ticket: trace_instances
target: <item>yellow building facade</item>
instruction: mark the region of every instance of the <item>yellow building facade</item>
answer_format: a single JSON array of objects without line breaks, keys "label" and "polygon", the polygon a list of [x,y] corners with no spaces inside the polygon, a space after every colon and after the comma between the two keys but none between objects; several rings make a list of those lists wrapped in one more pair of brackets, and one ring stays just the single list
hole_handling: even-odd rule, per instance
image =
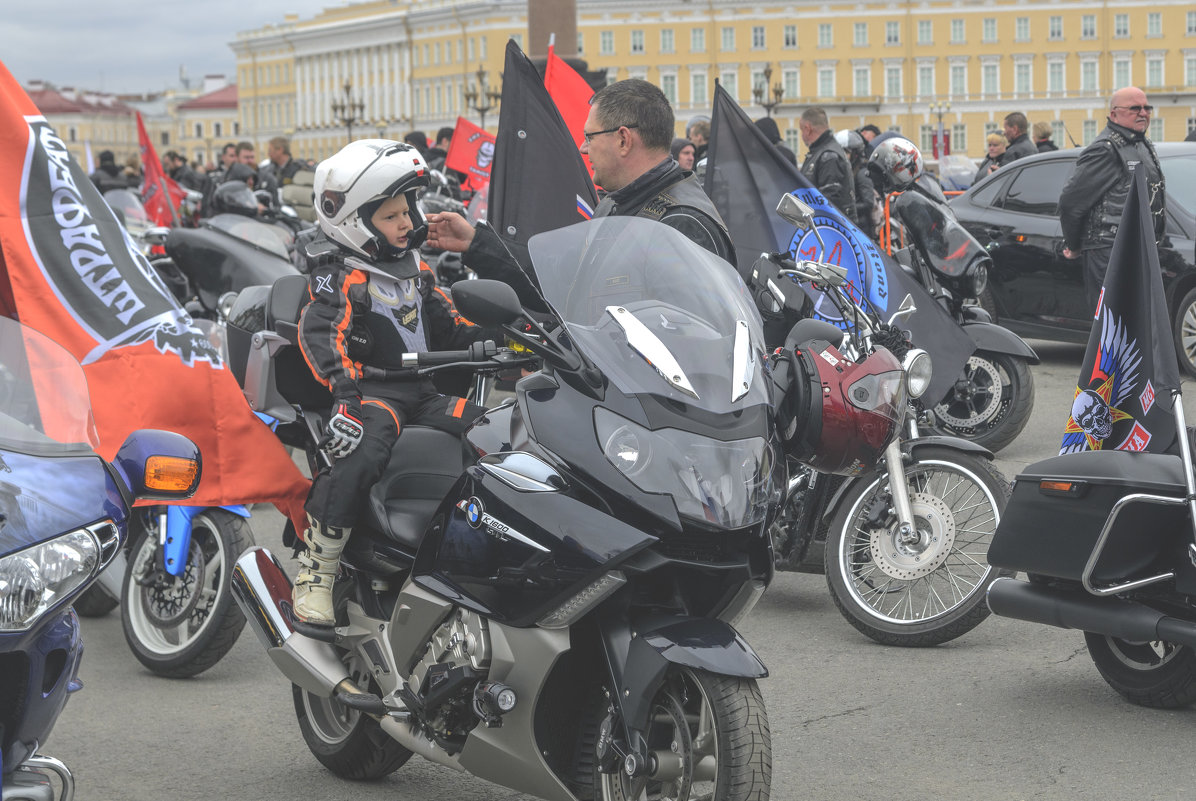
[{"label": "yellow building facade", "polygon": [[[577,51],[592,70],[607,69],[608,81],[637,76],[659,85],[674,104],[680,133],[692,116],[709,115],[716,80],[726,87],[753,118],[772,113],[791,148],[802,150],[796,121],[806,107],[823,106],[836,129],[874,123],[883,130],[897,129],[930,151],[930,135],[940,124],[951,134],[952,152],[982,157],[984,137],[1012,110],[1052,125],[1058,145],[1087,144],[1104,126],[1109,93],[1123,85],[1141,85],[1157,108],[1150,135],[1157,141],[1182,139],[1196,124],[1196,11],[1190,2],[1092,2],[1085,0],[955,0],[940,2],[817,2],[773,3],[697,0],[652,5],[621,0],[578,0]],[[466,89],[477,88],[479,67],[497,89],[507,39],[526,37],[526,3],[426,0],[403,4],[382,0],[333,8],[307,21],[290,16],[279,24],[238,34],[232,46],[237,58],[241,129],[261,147],[274,135],[291,136],[295,155],[323,159],[352,138],[382,135],[396,139],[414,128],[432,134],[461,115],[478,122],[481,114],[466,101]],[[497,108],[486,110],[486,127],[496,128]],[[557,42],[557,52],[568,56],[568,43]]]}]

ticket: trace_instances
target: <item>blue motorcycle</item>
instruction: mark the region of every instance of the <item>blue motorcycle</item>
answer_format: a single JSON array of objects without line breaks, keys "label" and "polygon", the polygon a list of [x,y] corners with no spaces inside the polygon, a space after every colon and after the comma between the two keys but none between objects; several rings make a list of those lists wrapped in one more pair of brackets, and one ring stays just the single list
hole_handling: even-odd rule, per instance
[{"label": "blue motorcycle", "polygon": [[179,434],[147,429],[131,433],[110,464],[99,457],[85,374],[72,356],[50,339],[10,319],[0,317],[0,767],[0,796],[9,801],[41,801],[57,796],[64,801],[73,797],[73,778],[63,762],[38,753],[70,695],[82,687],[77,675],[82,653],[79,621],[71,605],[112,562],[126,539],[134,500],[146,499],[168,501],[190,498],[200,481],[200,454],[192,442]]}]

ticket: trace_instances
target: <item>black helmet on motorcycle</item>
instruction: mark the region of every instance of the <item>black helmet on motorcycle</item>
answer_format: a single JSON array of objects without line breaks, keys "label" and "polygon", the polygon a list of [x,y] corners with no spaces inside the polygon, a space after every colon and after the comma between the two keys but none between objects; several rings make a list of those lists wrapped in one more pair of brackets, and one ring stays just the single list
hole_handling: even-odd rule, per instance
[{"label": "black helmet on motorcycle", "polygon": [[[380,139],[354,141],[317,166],[313,187],[319,227],[325,236],[353,254],[377,261],[393,261],[420,246],[426,236],[427,227],[417,202],[418,189],[429,184],[428,168],[423,156],[411,145]],[[394,248],[372,224],[371,216],[383,202],[401,194],[406,196],[413,229],[407,237],[407,248],[401,251]]]},{"label": "black helmet on motorcycle", "polygon": [[821,472],[843,475],[857,475],[875,465],[896,433],[904,412],[905,384],[901,363],[888,351],[880,347],[859,363],[852,362],[830,341],[839,342],[842,334],[830,324],[815,320],[803,320],[796,324],[785,346],[774,357],[777,388],[784,393],[777,405],[776,419],[787,453]]},{"label": "black helmet on motorcycle", "polygon": [[878,188],[886,192],[906,189],[916,181],[924,172],[923,158],[917,146],[909,140],[901,137],[892,137],[882,142],[873,150],[868,163],[869,172],[878,183]]},{"label": "black helmet on motorcycle", "polygon": [[237,214],[250,217],[256,217],[258,213],[258,202],[253,192],[243,180],[231,180],[223,183],[214,190],[211,202],[212,212],[216,214],[225,213]]}]

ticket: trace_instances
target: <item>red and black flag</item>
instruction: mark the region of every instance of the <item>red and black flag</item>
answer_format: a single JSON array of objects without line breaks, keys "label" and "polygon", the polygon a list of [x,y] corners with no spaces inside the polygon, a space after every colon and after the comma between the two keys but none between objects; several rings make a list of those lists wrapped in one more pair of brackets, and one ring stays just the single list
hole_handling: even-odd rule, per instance
[{"label": "red and black flag", "polygon": [[490,180],[495,151],[495,136],[462,117],[458,117],[448,153],[446,155],[445,166],[466,176],[460,187],[464,190],[475,192],[484,189]]},{"label": "red and black flag", "polygon": [[[544,76],[544,84],[557,107],[576,145],[579,149],[584,139],[584,125],[589,113],[590,103],[594,90],[581,75],[555,53],[554,44],[549,44]],[[593,170],[587,155],[581,154],[592,181]]]},{"label": "red and black flag", "polygon": [[1176,428],[1173,413],[1174,394],[1180,387],[1178,361],[1171,335],[1151,212],[1145,170],[1134,170],[1133,181],[1116,235],[1063,438],[1060,453],[1108,449],[1163,452],[1175,442]]},{"label": "red and black flag", "polygon": [[179,225],[178,210],[186,194],[186,190],[175,181],[166,175],[161,162],[147,133],[141,114],[137,112],[136,116],[140,151],[140,157],[144,172],[144,180],[142,190],[142,199],[149,219],[157,226],[175,226]]},{"label": "red and black flag", "polygon": [[533,235],[589,219],[597,203],[596,192],[577,145],[535,67],[514,41],[509,41],[506,51],[499,128],[488,203],[488,220],[496,232],[507,242],[524,248]]},{"label": "red and black flag", "polygon": [[[788,252],[801,259],[816,259],[845,266],[854,291],[867,298],[886,321],[909,293],[918,309],[905,323],[916,346],[924,349],[933,357],[933,379],[926,393],[927,400],[945,397],[976,347],[971,339],[925,289],[849,220],[791,164],[754,124],[727,92],[716,83],[704,187],[728,227],[738,258],[740,275],[747,275],[760,252]],[[822,251],[813,231],[798,232],[774,210],[785,193],[791,193],[815,210],[815,223],[826,249]],[[848,324],[831,305],[810,289],[817,316],[845,328]]]}]

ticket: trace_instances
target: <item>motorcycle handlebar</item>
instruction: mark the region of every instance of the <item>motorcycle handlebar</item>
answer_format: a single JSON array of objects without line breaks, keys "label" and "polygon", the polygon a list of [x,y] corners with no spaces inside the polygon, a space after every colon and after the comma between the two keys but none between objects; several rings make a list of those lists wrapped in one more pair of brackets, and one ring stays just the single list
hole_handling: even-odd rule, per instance
[{"label": "motorcycle handlebar", "polygon": [[382,368],[367,366],[364,371],[366,377],[379,380],[409,379],[449,367],[471,367],[475,369],[498,369],[517,366],[534,361],[529,357],[520,356],[510,351],[499,349],[493,339],[473,343],[466,350],[433,351],[418,353],[404,353],[401,358],[402,368]]}]

